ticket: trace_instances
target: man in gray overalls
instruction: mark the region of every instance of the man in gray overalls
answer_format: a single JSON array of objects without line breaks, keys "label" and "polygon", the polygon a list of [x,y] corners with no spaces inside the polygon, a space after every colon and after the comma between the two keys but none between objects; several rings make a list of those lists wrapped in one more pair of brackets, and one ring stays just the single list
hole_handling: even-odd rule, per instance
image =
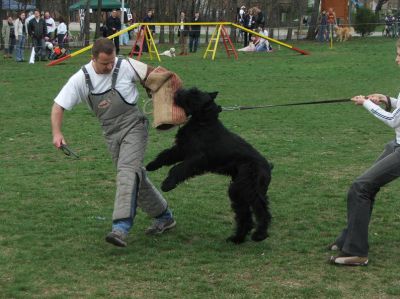
[{"label": "man in gray overalls", "polygon": [[164,198],[152,184],[148,178],[142,165],[147,141],[148,121],[141,111],[137,108],[138,92],[135,82],[143,82],[153,68],[133,59],[124,59],[116,58],[114,43],[110,39],[100,38],[94,44],[92,50],[93,60],[72,76],[54,100],[51,115],[51,120],[54,145],[59,148],[66,143],[61,130],[64,110],[71,110],[73,106],[81,102],[85,102],[98,118],[103,130],[106,141],[114,162],[117,167],[117,186],[113,216],[112,230],[106,237],[106,241],[116,246],[125,247],[128,233],[133,224],[137,206],[141,207],[144,212],[155,219],[154,223],[146,230],[146,234],[159,234],[174,227],[176,224]]}]

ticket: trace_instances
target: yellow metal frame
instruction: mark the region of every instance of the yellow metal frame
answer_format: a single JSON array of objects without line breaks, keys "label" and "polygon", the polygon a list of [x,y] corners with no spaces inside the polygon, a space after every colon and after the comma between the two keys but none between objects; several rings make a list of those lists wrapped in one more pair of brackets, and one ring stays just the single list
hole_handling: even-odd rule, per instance
[{"label": "yellow metal frame", "polygon": [[[197,22],[195,23],[191,22],[186,23],[182,23],[185,25],[215,26],[220,28],[222,24],[223,25],[228,25],[242,30],[250,33],[256,36],[259,36],[272,42],[290,49],[298,52],[304,55],[308,55],[309,53],[285,43],[279,41],[274,39],[260,34],[256,32],[234,23],[228,22]],[[144,26],[154,25],[159,26],[178,26],[183,24],[177,22],[175,23],[137,23],[130,26],[114,34],[107,37],[107,38],[111,39],[136,28],[143,25]],[[63,61],[76,56],[85,52],[89,50],[93,47],[93,44],[90,45],[59,59],[55,60],[48,64],[48,66],[52,66],[57,64]],[[156,47],[155,46],[154,40],[151,35],[150,39],[154,46],[154,50],[159,61],[161,61]],[[215,58],[215,50],[213,55]]]},{"label": "yellow metal frame", "polygon": [[145,25],[145,37],[148,48],[149,53],[151,61],[153,59],[153,55],[154,53],[159,62],[161,62],[161,59],[153,38],[153,36],[148,25]]},{"label": "yellow metal frame", "polygon": [[[203,56],[203,59],[206,59],[210,51],[212,54],[212,60],[215,60],[216,53],[220,37],[222,25],[217,25],[214,30],[211,37],[206,50]],[[216,39],[215,36],[215,35],[217,35]],[[214,41],[214,45],[213,47],[213,43]]]}]

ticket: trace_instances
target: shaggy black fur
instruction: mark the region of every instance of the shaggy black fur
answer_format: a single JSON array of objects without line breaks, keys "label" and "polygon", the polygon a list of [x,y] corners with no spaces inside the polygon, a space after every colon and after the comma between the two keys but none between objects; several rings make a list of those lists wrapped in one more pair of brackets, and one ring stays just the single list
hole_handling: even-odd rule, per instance
[{"label": "shaggy black fur", "polygon": [[161,152],[155,159],[146,166],[147,170],[153,171],[165,165],[176,165],[171,168],[167,177],[163,182],[161,189],[166,192],[172,190],[180,183],[191,177],[209,172],[231,176],[231,181],[229,189],[229,196],[231,200],[231,205],[235,213],[236,227],[236,233],[226,240],[236,243],[244,242],[247,234],[253,229],[252,213],[255,217],[256,225],[251,240],[260,241],[268,237],[267,231],[271,218],[268,207],[268,198],[266,194],[271,178],[271,167],[267,160],[249,144],[239,136],[228,131],[219,120],[218,116],[222,109],[213,101],[218,93],[206,93],[193,88],[189,90],[180,90],[176,93],[175,102],[178,106],[182,107],[190,118],[188,122],[177,131],[176,142],[174,146]]}]

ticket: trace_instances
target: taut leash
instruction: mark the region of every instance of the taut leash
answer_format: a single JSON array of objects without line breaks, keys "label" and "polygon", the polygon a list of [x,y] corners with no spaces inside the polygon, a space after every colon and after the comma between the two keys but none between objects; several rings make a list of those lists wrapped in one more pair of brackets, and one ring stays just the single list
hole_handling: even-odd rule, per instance
[{"label": "taut leash", "polygon": [[247,110],[254,109],[258,109],[269,108],[278,107],[293,106],[302,105],[323,104],[336,103],[345,102],[349,102],[352,100],[348,98],[347,99],[343,99],[323,100],[316,101],[302,102],[296,103],[276,104],[267,105],[249,106],[240,106],[222,107],[222,110],[225,111]]}]

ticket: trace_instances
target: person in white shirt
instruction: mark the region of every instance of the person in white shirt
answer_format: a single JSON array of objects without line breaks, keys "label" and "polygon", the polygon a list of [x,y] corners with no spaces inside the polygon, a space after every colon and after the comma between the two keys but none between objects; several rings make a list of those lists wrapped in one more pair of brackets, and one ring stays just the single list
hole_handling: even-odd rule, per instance
[{"label": "person in white shirt", "polygon": [[160,234],[176,225],[166,201],[160,193],[153,185],[148,178],[143,162],[148,133],[148,121],[137,105],[138,97],[137,82],[144,82],[153,67],[132,59],[121,59],[116,57],[116,50],[113,41],[106,38],[100,38],[93,43],[92,54],[92,60],[70,78],[55,99],[51,114],[51,121],[54,146],[62,149],[67,143],[61,131],[64,110],[70,110],[76,105],[82,102],[86,102],[89,108],[99,119],[110,153],[117,168],[117,187],[114,206],[112,230],[106,237],[106,241],[116,246],[123,247],[127,246],[126,240],[136,214],[136,207],[139,206],[145,213],[154,218],[153,224],[146,230],[146,234]]},{"label": "person in white shirt", "polygon": [[66,25],[63,17],[60,17],[59,20],[59,24],[57,27],[57,39],[59,47],[63,48],[64,46],[64,39],[67,33],[67,27]]},{"label": "person in white shirt", "polygon": [[56,29],[56,25],[54,19],[51,17],[49,12],[47,10],[44,15],[44,19],[46,23],[47,29],[47,35],[49,39],[53,39],[54,37],[54,33]]},{"label": "person in white shirt", "polygon": [[[330,245],[328,249],[333,250],[340,250],[339,254],[330,258],[331,264],[352,265],[364,265],[368,264],[368,228],[376,195],[382,187],[400,176],[400,94],[397,99],[381,94],[372,94],[367,96],[360,95],[352,98],[356,105],[361,105],[366,109],[374,116],[390,127],[395,129],[396,138],[385,146],[383,153],[378,157],[374,164],[353,182],[348,192],[347,201],[347,226],[338,237],[335,242]],[[400,39],[397,43],[397,53],[395,61],[400,67]],[[385,104],[387,111],[380,107],[379,104]]]},{"label": "person in white shirt", "polygon": [[[272,50],[268,40],[261,37],[255,49],[256,52],[268,51],[268,52]],[[259,27],[258,30],[259,33],[267,37],[269,36],[268,30],[264,27],[263,28]]]}]

